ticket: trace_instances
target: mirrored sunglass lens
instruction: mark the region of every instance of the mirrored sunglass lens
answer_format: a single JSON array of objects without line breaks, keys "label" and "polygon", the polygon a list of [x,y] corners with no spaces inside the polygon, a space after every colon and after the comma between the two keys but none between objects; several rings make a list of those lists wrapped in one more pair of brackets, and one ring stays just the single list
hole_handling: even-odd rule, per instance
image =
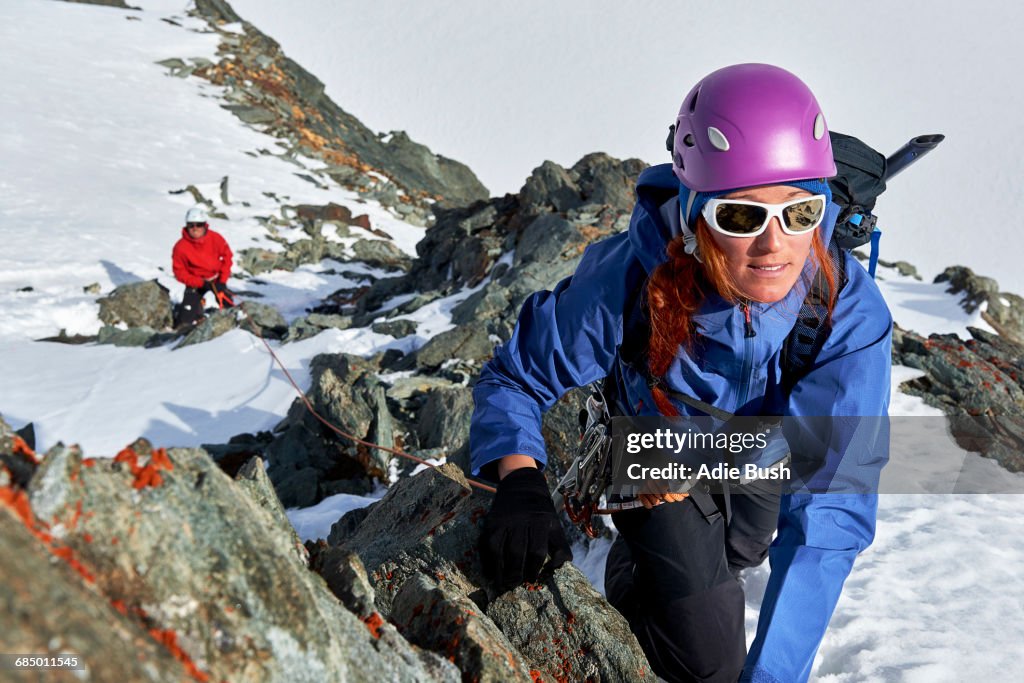
[{"label": "mirrored sunglass lens", "polygon": [[820,198],[814,198],[785,207],[783,213],[787,227],[795,231],[806,231],[814,228],[821,222],[825,207],[825,202]]},{"label": "mirrored sunglass lens", "polygon": [[715,208],[715,218],[719,228],[725,231],[742,235],[757,231],[764,223],[767,215],[766,208],[742,204],[722,203]]}]

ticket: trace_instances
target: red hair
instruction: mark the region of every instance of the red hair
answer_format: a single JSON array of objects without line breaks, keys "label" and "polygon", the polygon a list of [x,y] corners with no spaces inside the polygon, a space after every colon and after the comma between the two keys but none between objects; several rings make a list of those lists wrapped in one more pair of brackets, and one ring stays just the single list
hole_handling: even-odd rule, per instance
[{"label": "red hair", "polygon": [[[652,377],[660,378],[664,376],[681,346],[692,354],[695,333],[692,318],[709,294],[716,293],[729,302],[735,304],[745,298],[728,272],[726,256],[711,237],[704,219],[699,217],[695,231],[703,264],[686,253],[682,236],[672,239],[667,248],[669,259],[657,267],[650,276],[646,287],[647,303],[650,322],[650,336],[648,350],[648,369]],[[815,231],[809,256],[817,266],[815,278],[824,278],[830,293],[826,307],[830,319],[835,304],[837,275],[819,231]],[[679,414],[661,387],[656,386],[651,390],[657,407],[661,415],[672,416]]]}]

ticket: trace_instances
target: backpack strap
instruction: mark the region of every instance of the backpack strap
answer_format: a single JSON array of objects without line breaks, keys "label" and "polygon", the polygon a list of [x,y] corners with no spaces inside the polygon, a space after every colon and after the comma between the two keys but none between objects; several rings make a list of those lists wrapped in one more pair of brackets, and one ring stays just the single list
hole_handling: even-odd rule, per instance
[{"label": "backpack strap", "polygon": [[[784,343],[780,359],[782,368],[782,385],[784,392],[788,395],[798,381],[810,371],[831,330],[827,307],[831,292],[827,280],[817,276],[810,290],[803,301],[796,323]],[[838,293],[846,285],[845,252],[835,241],[831,241],[828,248],[828,257],[831,262],[838,281]]]}]

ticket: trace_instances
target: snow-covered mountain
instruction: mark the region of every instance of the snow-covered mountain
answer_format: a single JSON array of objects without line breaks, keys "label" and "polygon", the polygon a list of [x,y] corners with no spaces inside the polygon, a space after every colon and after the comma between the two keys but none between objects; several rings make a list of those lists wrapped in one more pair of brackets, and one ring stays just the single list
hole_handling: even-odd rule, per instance
[{"label": "snow-covered mountain", "polygon": [[[412,258],[426,229],[383,202],[329,180],[323,162],[226,109],[225,88],[165,64],[174,58],[193,66],[216,61],[225,34],[245,33],[240,25],[221,24],[215,32],[206,21],[188,15],[186,0],[139,0],[140,11],[56,2],[20,0],[0,6],[0,47],[8,73],[1,103],[0,168],[0,414],[15,428],[32,422],[40,452],[63,440],[80,444],[89,456],[111,456],[140,435],[164,447],[222,443],[235,434],[269,430],[283,420],[296,394],[256,338],[241,330],[180,350],[34,342],[59,333],[93,335],[101,328],[94,283],[103,294],[122,284],[155,278],[179,300],[183,289],[170,274],[170,251],[194,195],[181,191],[190,185],[211,201],[220,217],[211,222],[234,246],[282,251],[282,243],[305,237],[299,230],[268,231],[268,216],[282,217],[290,205],[333,203],[365,216],[376,232],[354,226],[347,237],[325,231],[323,238],[350,250],[358,239],[388,240]],[[1023,672],[1013,655],[1024,634],[1019,614],[1024,594],[1014,570],[1024,558],[1024,536],[1015,530],[1024,502],[1020,495],[882,495],[877,541],[858,561],[817,658],[813,675],[822,682],[1008,680]],[[273,346],[303,388],[309,388],[309,363],[316,354],[341,352],[369,356],[392,348],[409,353],[453,326],[451,309],[480,285],[448,293],[407,316],[415,333],[398,339],[365,326],[327,330],[306,340]],[[327,260],[251,277],[237,269],[230,286],[278,309],[290,323],[331,293],[386,274],[352,256],[347,264]],[[945,287],[881,267],[879,284],[900,327],[920,333],[966,333],[967,325],[991,330],[978,310],[968,315]],[[289,514],[304,539],[325,537],[342,510],[360,503],[343,495]],[[942,414],[898,388],[920,372],[896,366],[893,370],[892,414],[906,417]],[[269,11],[270,2],[243,0],[235,8],[274,37],[281,25],[286,52],[302,43],[291,26],[246,15]],[[748,632],[752,635],[768,569],[747,572]],[[600,588],[606,544],[577,549],[577,563]],[[906,184],[905,201],[921,200],[927,185],[950,168],[936,151],[933,170]],[[903,225],[911,223],[910,213],[892,204],[878,207]],[[330,95],[347,66],[320,72]],[[782,45],[780,34],[772,38],[762,25],[757,33],[766,44]],[[620,141],[583,139],[593,147],[614,148]],[[962,260],[959,253],[927,266],[932,269]],[[528,163],[570,153],[559,148]],[[881,142],[902,142],[892,127]],[[834,83],[822,98],[840,99]],[[1004,151],[985,148],[994,164]],[[808,79],[825,84],[826,69]],[[733,59],[774,57],[737,53]],[[954,132],[939,119],[935,130]],[[543,109],[543,101],[519,104]],[[324,41],[303,36],[311,47]],[[906,126],[926,124],[915,116]]]}]

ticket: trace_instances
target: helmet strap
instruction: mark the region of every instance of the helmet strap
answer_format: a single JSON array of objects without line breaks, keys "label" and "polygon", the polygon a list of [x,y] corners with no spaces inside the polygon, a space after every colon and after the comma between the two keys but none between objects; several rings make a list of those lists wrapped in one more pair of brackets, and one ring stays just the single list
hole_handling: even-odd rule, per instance
[{"label": "helmet strap", "polygon": [[684,249],[686,253],[694,257],[698,262],[704,263],[700,253],[695,232],[689,226],[687,220],[694,202],[698,193],[690,189],[685,209],[680,202],[680,223],[684,244]]}]

